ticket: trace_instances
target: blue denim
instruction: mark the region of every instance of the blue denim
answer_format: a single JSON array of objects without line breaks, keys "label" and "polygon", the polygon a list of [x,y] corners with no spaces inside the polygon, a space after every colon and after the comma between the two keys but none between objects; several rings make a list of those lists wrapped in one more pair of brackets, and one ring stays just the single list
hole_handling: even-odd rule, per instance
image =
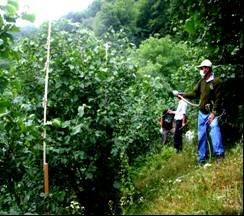
[{"label": "blue denim", "polygon": [[213,148],[213,152],[215,156],[224,156],[224,148],[222,142],[222,138],[220,129],[218,123],[218,118],[215,118],[209,125],[208,118],[210,114],[204,114],[200,111],[199,110],[198,119],[198,148],[199,160],[200,162],[204,162],[206,159],[208,153],[207,138],[207,132],[209,127],[210,129],[210,135],[212,143]]}]

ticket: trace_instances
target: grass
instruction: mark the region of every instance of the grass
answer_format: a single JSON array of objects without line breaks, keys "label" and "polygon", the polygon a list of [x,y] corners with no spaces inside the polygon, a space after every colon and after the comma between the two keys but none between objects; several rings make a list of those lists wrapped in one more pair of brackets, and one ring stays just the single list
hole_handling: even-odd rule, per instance
[{"label": "grass", "polygon": [[151,156],[147,158],[140,164],[135,165],[132,169],[131,174],[136,191],[132,205],[128,206],[122,213],[128,215],[160,215],[164,214],[171,215],[188,214],[197,215],[201,214],[208,215],[239,215],[243,214],[243,154],[242,145],[238,144],[234,147],[226,152],[225,158],[219,165],[213,158],[206,166],[196,166],[197,162],[196,147],[190,144],[186,144],[182,153],[176,154],[173,148],[169,147],[164,147],[160,153]]}]

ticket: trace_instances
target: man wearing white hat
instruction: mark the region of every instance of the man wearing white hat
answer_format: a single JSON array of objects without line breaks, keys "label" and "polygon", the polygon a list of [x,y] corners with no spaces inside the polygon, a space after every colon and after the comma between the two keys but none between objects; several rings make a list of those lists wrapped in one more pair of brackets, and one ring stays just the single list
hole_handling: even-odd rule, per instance
[{"label": "man wearing white hat", "polygon": [[221,84],[220,80],[215,78],[212,69],[212,62],[206,58],[199,66],[197,66],[200,70],[200,74],[202,78],[198,82],[194,88],[192,92],[186,93],[179,93],[185,98],[200,98],[199,112],[198,117],[198,148],[199,160],[200,164],[205,163],[208,156],[207,137],[207,129],[210,128],[210,136],[212,141],[213,151],[218,161],[222,160],[224,156],[224,150],[222,142],[222,137],[220,129],[218,124],[218,120],[217,116],[221,115],[221,103],[222,99],[221,88]]}]

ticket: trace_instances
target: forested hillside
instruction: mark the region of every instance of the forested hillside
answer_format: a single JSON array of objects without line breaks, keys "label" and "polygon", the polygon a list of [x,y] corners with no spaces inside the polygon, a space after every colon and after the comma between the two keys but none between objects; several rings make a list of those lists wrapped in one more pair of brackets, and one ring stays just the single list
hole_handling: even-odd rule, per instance
[{"label": "forested hillside", "polygon": [[[199,180],[197,164],[197,108],[189,106],[188,113],[188,127],[195,135],[190,147],[186,140],[184,145],[188,146],[181,155],[176,156],[174,150],[162,147],[159,120],[163,109],[177,106],[171,90],[190,91],[200,77],[197,67],[206,57],[212,61],[214,74],[222,79],[223,86],[223,107],[226,113],[221,119],[221,129],[227,157],[225,164],[228,169],[233,169],[235,183],[231,183],[229,175],[221,184],[226,189],[218,191],[217,196],[224,191],[227,197],[234,196],[236,206],[228,205],[222,212],[224,204],[214,200],[218,207],[211,212],[218,214],[224,213],[243,214],[241,205],[243,196],[239,171],[243,169],[242,155],[244,100],[241,90],[243,79],[243,8],[238,0],[227,1],[159,0],[95,0],[86,11],[71,13],[52,23],[50,43],[50,53],[47,106],[47,123],[43,119],[45,77],[47,77],[48,23],[44,23],[36,29],[29,31],[16,26],[16,19],[34,20],[30,14],[18,14],[18,0],[0,1],[0,176],[0,214],[150,214],[211,213],[207,207],[201,213],[201,205],[194,206],[194,209],[177,209],[170,211],[165,207],[154,212],[151,207],[161,200],[169,201],[166,192],[172,181],[160,188],[150,177],[151,173],[146,161],[159,161],[159,164],[152,164],[158,174],[156,182],[165,177],[168,180],[179,177],[177,173],[184,175],[188,172],[193,173],[191,182],[195,183]],[[46,143],[46,158],[49,169],[49,192],[43,192],[43,143]],[[226,171],[224,165],[220,165],[222,173],[214,175],[216,167],[213,163],[211,170],[211,184]],[[169,166],[176,172],[159,168],[176,159],[182,161],[182,166],[173,163]],[[155,203],[146,206],[140,199],[142,195]],[[161,194],[156,198],[150,190],[159,190]],[[237,186],[229,195],[227,188]],[[210,183],[199,185],[208,188],[210,194]],[[139,178],[150,179],[146,183]],[[181,186],[187,188],[187,181]],[[237,161],[231,166],[230,160]]]}]

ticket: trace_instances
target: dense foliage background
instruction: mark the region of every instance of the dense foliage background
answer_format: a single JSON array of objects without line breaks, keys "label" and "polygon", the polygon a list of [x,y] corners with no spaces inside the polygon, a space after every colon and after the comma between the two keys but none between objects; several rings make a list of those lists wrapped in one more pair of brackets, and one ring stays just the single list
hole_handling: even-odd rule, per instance
[{"label": "dense foliage background", "polygon": [[[171,93],[173,89],[184,90],[191,90],[194,84],[200,78],[195,66],[207,57],[214,63],[214,73],[222,78],[224,86],[224,106],[226,114],[222,122],[222,127],[225,145],[230,146],[237,140],[243,139],[243,97],[240,90],[243,79],[243,11],[239,1],[189,1],[167,0],[163,1],[151,0],[95,0],[87,10],[79,13],[72,13],[54,23],[52,29],[50,73],[48,100],[48,125],[43,125],[43,114],[42,101],[44,90],[47,30],[47,24],[43,24],[38,30],[17,33],[16,19],[20,17],[17,11],[18,2],[10,0],[4,5],[0,5],[0,51],[0,145],[1,149],[0,162],[0,214],[10,213],[15,214],[34,213],[43,214],[48,211],[52,214],[107,214],[120,213],[122,208],[130,203],[135,190],[128,173],[129,168],[137,159],[156,152],[161,148],[159,138],[159,120],[162,110],[176,105]],[[49,164],[50,190],[48,194],[43,194],[42,151],[42,133],[44,126],[47,130],[47,160]],[[195,130],[197,109],[189,108],[189,125]],[[22,15],[22,18],[32,19],[32,16]],[[108,44],[107,56],[105,44]]]}]

